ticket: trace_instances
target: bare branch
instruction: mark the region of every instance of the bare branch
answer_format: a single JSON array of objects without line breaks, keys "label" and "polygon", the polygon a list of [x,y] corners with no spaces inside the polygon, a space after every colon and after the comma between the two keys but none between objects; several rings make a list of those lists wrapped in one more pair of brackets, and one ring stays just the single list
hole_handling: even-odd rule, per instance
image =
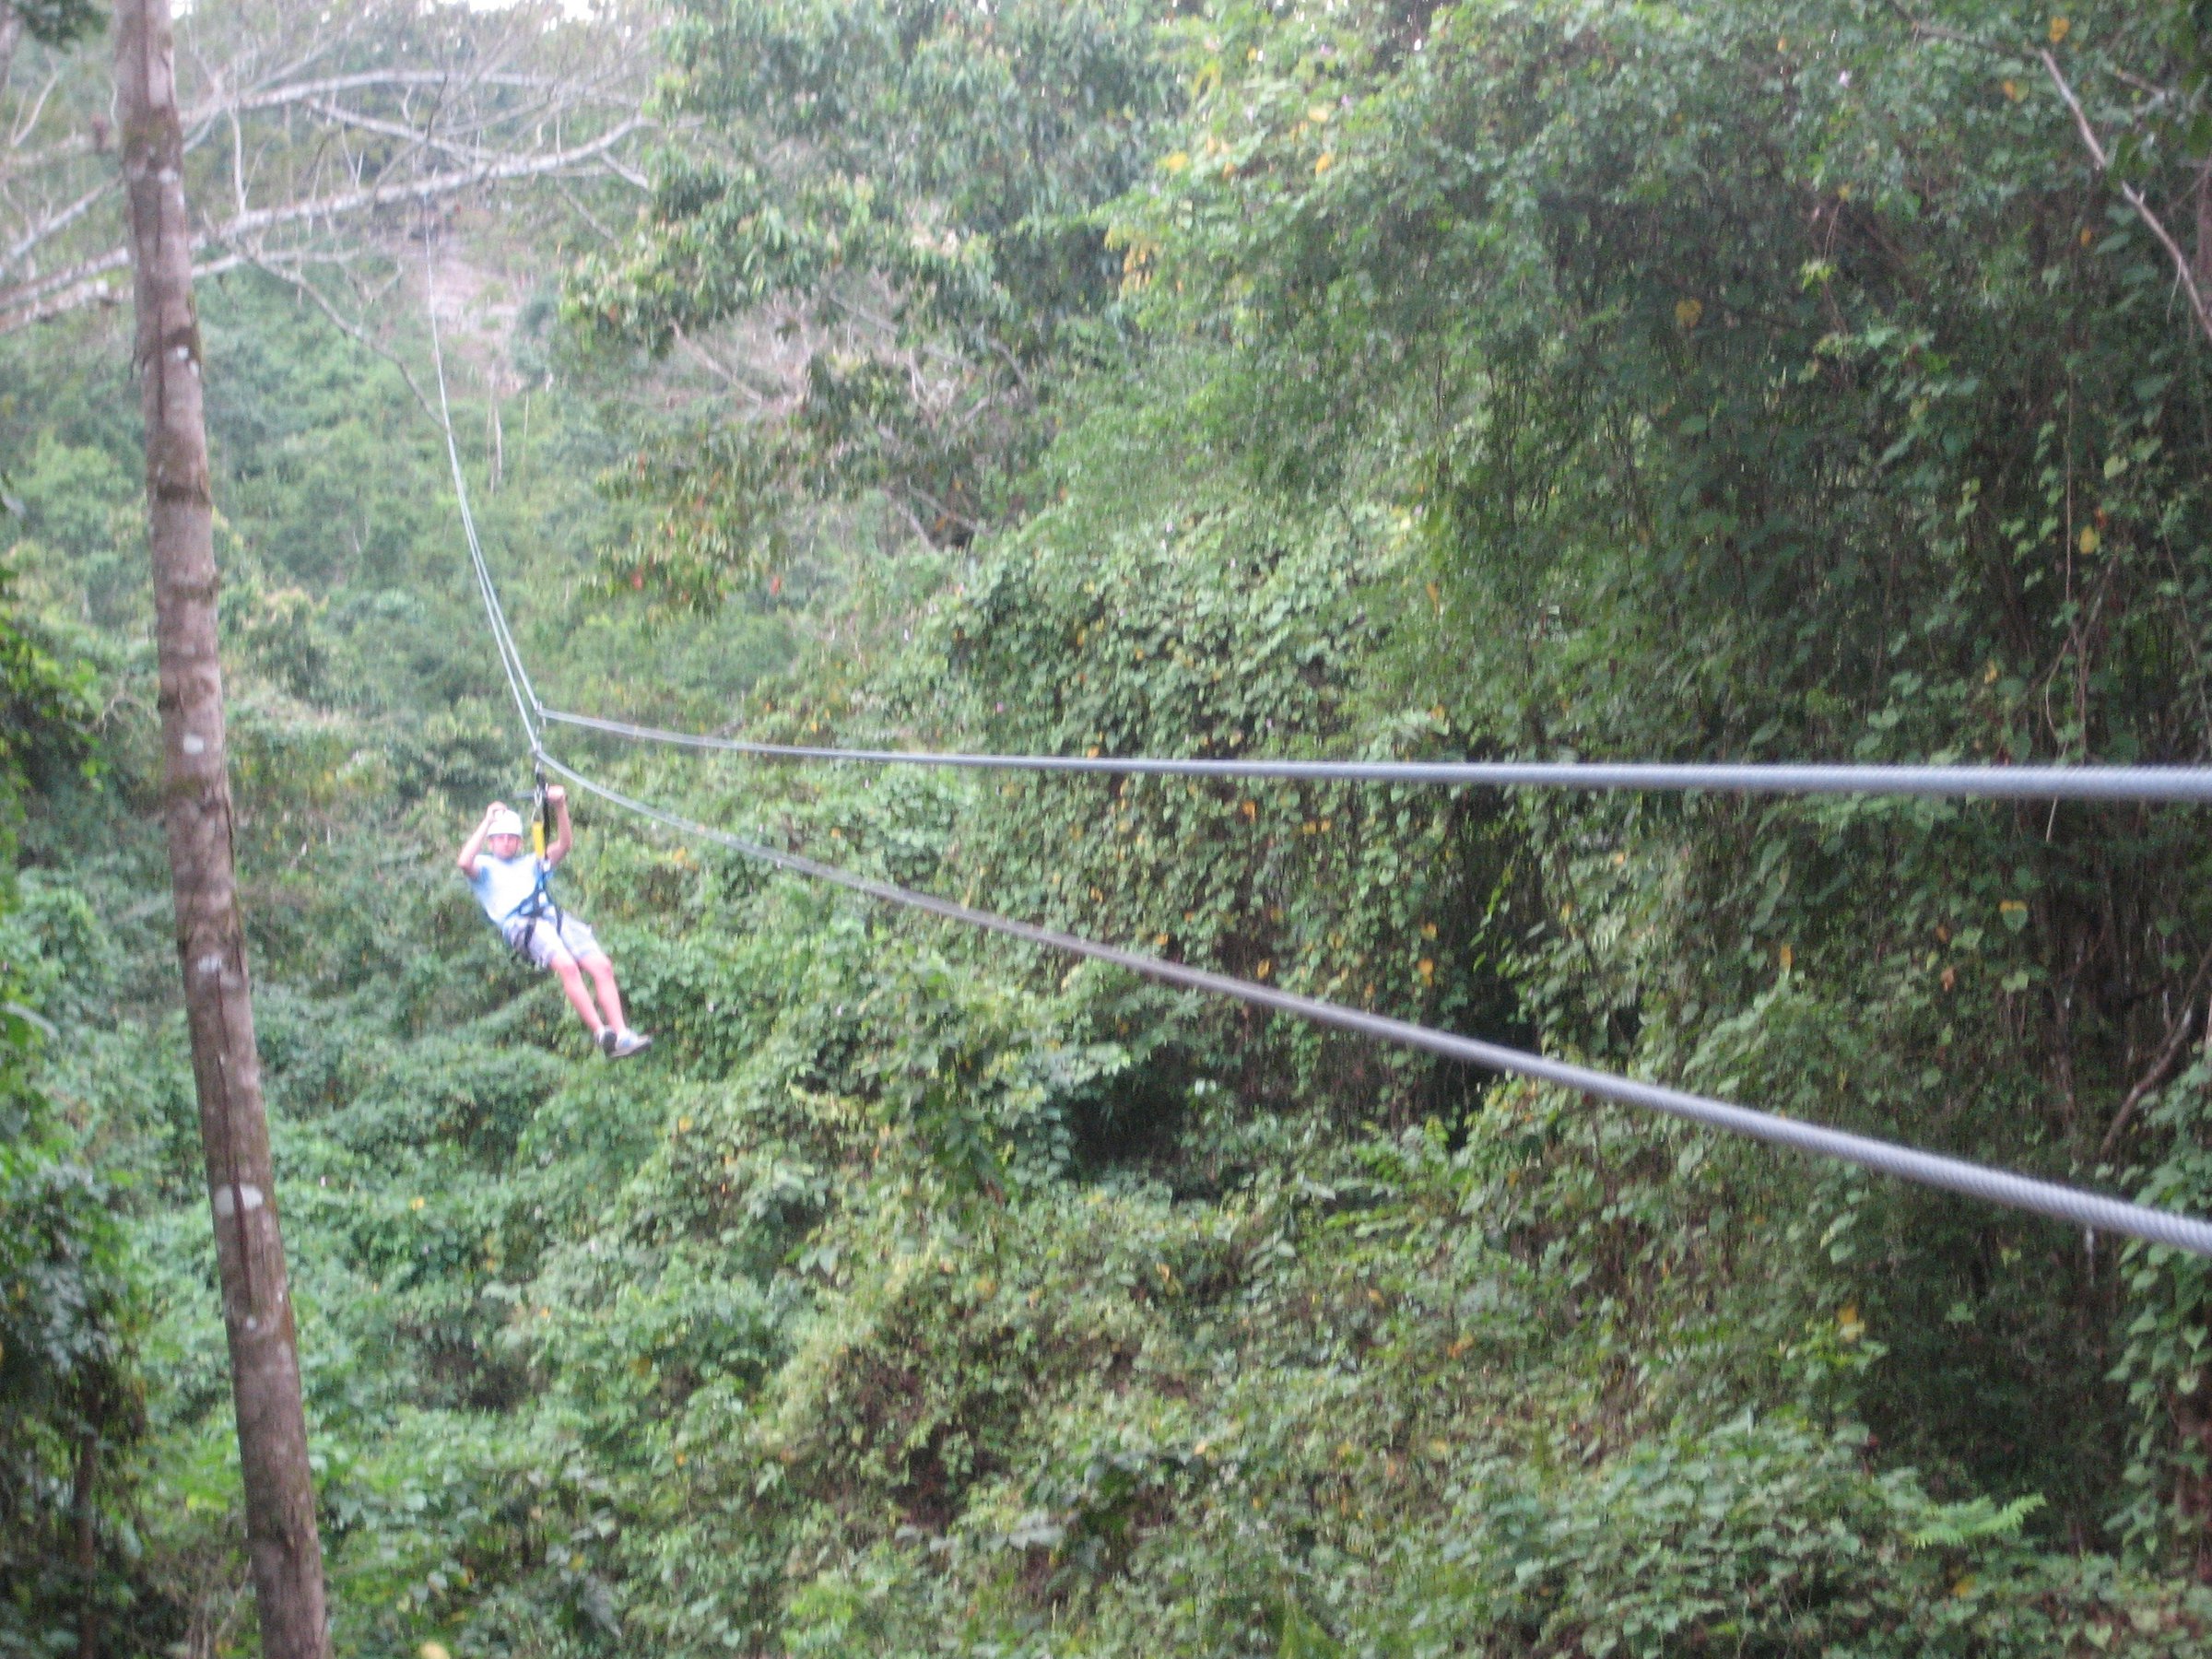
[{"label": "bare branch", "polygon": [[2062,99],[2071,112],[2084,144],[2100,171],[2110,167],[2108,155],[2090,124],[2077,97],[2059,67],[2050,50],[2042,49],[2036,53],[2045,66]]},{"label": "bare branch", "polygon": [[438,410],[426,395],[405,361],[373,337],[362,324],[343,314],[312,281],[289,266],[249,252],[244,258],[256,268],[287,284],[312,300],[341,333],[394,366],[421,409],[433,422],[439,419]]},{"label": "bare branch", "polygon": [[908,504],[895,492],[887,492],[885,498],[904,521],[925,550],[935,546],[935,539]]},{"label": "bare branch", "polygon": [[[635,101],[606,91],[613,76],[570,80],[556,76],[508,72],[463,76],[441,71],[380,71],[326,77],[275,87],[237,96],[209,100],[186,112],[182,122],[189,130],[203,127],[230,112],[255,113],[327,100],[337,94],[354,90],[477,86],[563,93],[573,102],[627,108]],[[0,174],[13,175],[93,152],[99,141],[92,133],[77,133],[38,150],[0,160]]]},{"label": "bare branch", "polygon": [[22,232],[0,257],[0,272],[5,272],[15,265],[41,242],[76,221],[121,184],[120,175],[111,175],[68,206]]},{"label": "bare branch", "polygon": [[2110,72],[2119,80],[2149,97],[2153,106],[2171,100],[2174,96],[2173,89],[2161,87],[2114,65]]},{"label": "bare branch", "polygon": [[[2207,341],[2212,343],[2212,306],[2198,285],[2191,259],[2135,185],[2124,179],[2116,182],[2121,194],[2170,256],[2179,284]],[[2111,161],[2078,99],[2051,51],[2046,48],[2036,53],[2074,118],[2080,137],[2100,172],[2110,174]]]},{"label": "bare branch", "polygon": [[55,71],[50,75],[28,110],[19,119],[11,136],[10,148],[17,145],[34,129],[42,114],[47,101],[60,81],[59,72]]},{"label": "bare branch", "polygon": [[630,167],[618,157],[609,156],[604,163],[607,171],[641,193],[651,194],[653,188],[651,181],[643,172]]},{"label": "bare branch", "polygon": [[[30,304],[49,305],[60,295],[82,295],[62,309],[74,309],[76,304],[111,303],[117,296],[107,291],[105,278],[129,265],[128,249],[117,248],[0,292],[0,335],[22,326],[12,313]],[[62,313],[50,311],[37,320]]]},{"label": "bare branch", "polygon": [[232,141],[232,176],[234,199],[237,210],[241,214],[246,211],[246,176],[242,124],[234,107],[228,114]]},{"label": "bare branch", "polygon": [[334,124],[371,132],[405,140],[413,145],[436,150],[455,159],[478,164],[502,153],[436,136],[428,124],[419,128],[371,116],[333,102],[312,99],[306,106]]},{"label": "bare branch", "polygon": [[[2110,176],[2111,157],[2053,52],[2048,47],[2021,48],[1956,31],[1914,17],[1900,0],[1885,0],[1890,10],[1902,18],[1915,38],[1934,40],[2010,59],[2031,55],[2041,62],[2073,118],[2078,134],[2099,172]],[[2212,309],[2189,256],[2137,187],[2124,180],[2114,180],[2118,192],[2171,260],[2178,284],[2207,341],[2212,341]],[[2148,86],[2136,77],[2122,75],[2122,78],[2141,88]]]},{"label": "bare branch", "polygon": [[[588,143],[548,154],[511,156],[470,169],[429,175],[405,182],[379,184],[239,214],[194,239],[194,250],[254,242],[273,229],[341,218],[390,206],[430,201],[488,184],[526,178],[562,175],[603,159],[615,146],[648,123],[633,115]],[[127,250],[116,249],[0,292],[0,336],[87,306],[112,303],[116,297],[106,279],[128,265]]]},{"label": "bare branch", "polygon": [[317,200],[257,210],[236,218],[208,234],[201,243],[228,242],[269,229],[312,219],[338,217],[381,206],[431,200],[488,183],[562,172],[600,157],[646,124],[642,117],[631,116],[590,143],[546,155],[512,156],[464,171],[430,175],[406,183],[379,185]]},{"label": "bare branch", "polygon": [[566,182],[556,180],[555,187],[564,202],[604,241],[611,242],[617,240],[616,233],[585,206],[570,188]]},{"label": "bare branch", "polygon": [[2100,1159],[2109,1160],[2141,1101],[2165,1082],[2183,1051],[2198,998],[2206,992],[2207,980],[2212,978],[2212,950],[2208,950],[2201,959],[2182,998],[2182,1012],[2171,1026],[2162,1045],[2149,1067],[2129,1090],[2116,1112],[2100,1147]]},{"label": "bare branch", "polygon": [[[674,341],[689,356],[731,389],[741,393],[751,400],[757,407],[766,406],[771,398],[753,386],[736,371],[712,354],[681,327],[674,329]],[[790,394],[787,388],[777,386],[774,395],[780,399]]]},{"label": "bare branch", "polygon": [[4,93],[10,75],[15,50],[23,31],[24,25],[21,16],[5,0],[0,0],[0,93]]},{"label": "bare branch", "polygon": [[626,103],[625,100],[598,96],[612,76],[574,80],[550,76],[505,72],[457,75],[447,71],[382,71],[339,76],[282,86],[249,95],[239,104],[241,111],[257,112],[330,97],[348,91],[384,88],[414,88],[456,89],[478,86],[565,94],[576,101]]},{"label": "bare branch", "polygon": [[[115,269],[128,265],[127,253],[120,259],[104,258],[71,268],[79,275],[65,288],[18,312],[0,316],[0,337],[88,309],[105,309],[121,303],[127,296],[124,287],[110,280]],[[233,253],[196,263],[192,270],[195,283],[257,263],[243,253]],[[345,264],[352,254],[303,253],[286,256],[294,263]]]}]

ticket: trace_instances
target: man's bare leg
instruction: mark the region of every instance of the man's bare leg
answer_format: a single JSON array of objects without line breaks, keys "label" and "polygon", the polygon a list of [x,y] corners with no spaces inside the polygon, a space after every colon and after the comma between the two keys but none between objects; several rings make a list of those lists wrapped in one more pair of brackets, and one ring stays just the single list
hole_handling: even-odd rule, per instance
[{"label": "man's bare leg", "polygon": [[618,1032],[628,1029],[611,960],[602,954],[584,958],[581,967],[588,973],[596,991],[598,1007],[606,1011],[608,1025]]},{"label": "man's bare leg", "polygon": [[[595,1039],[605,1027],[600,1013],[583,982],[582,974],[574,959],[563,959],[552,964],[552,970],[559,979],[569,1002]],[[618,1007],[615,1025],[618,1030],[620,1023]]]}]

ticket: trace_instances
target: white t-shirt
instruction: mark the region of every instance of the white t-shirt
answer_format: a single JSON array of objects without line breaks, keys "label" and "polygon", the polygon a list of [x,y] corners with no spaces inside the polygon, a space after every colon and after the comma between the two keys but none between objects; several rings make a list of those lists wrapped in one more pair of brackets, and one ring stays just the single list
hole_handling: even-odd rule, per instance
[{"label": "white t-shirt", "polygon": [[511,859],[502,860],[479,852],[474,875],[467,878],[475,895],[495,924],[504,924],[518,908],[527,901],[535,889],[542,861],[534,853],[522,853]]}]

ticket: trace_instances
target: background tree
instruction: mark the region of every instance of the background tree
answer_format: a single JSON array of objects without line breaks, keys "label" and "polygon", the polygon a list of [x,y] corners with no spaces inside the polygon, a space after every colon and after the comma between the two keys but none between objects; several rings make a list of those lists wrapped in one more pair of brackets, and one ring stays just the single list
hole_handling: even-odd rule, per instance
[{"label": "background tree", "polygon": [[301,1396],[298,1346],[269,1143],[233,858],[234,833],[218,624],[211,477],[203,411],[201,336],[193,295],[192,241],[182,183],[183,149],[167,0],[121,0],[116,27],[116,96],[135,288],[135,363],[143,389],[149,555],[153,568],[168,835],[179,960],[199,1100],[206,1182],[217,1245],[262,1648],[276,1659],[324,1659],[330,1650],[322,1558]]},{"label": "background tree", "polygon": [[[367,0],[317,10],[247,4],[194,8],[185,22],[180,87],[197,277],[249,267],[281,276],[354,327],[391,282],[391,261],[372,256],[418,233],[425,210],[445,213],[496,188],[518,209],[524,184],[535,181],[556,214],[589,218],[606,181],[627,194],[643,181],[625,158],[641,140],[641,67],[613,29],[584,39],[528,7],[486,13]],[[0,79],[6,147],[0,150],[0,335],[119,300],[127,253],[117,235],[118,180],[99,77],[83,55],[48,52]]]},{"label": "background tree", "polygon": [[571,313],[590,338],[641,342],[686,360],[689,419],[652,426],[638,474],[617,486],[660,509],[653,532],[615,562],[613,575],[680,606],[711,604],[730,580],[753,581],[775,562],[795,503],[875,497],[926,541],[961,546],[989,520],[997,490],[1041,435],[1037,380],[1051,366],[1097,349],[1121,271],[1092,215],[1136,178],[1172,86],[1156,45],[1166,7],[1124,0],[1003,6],[807,0],[799,5],[682,7],[666,39],[676,67],[657,107],[691,124],[692,139],[656,157],[653,203],[627,244],[584,261],[571,292]]}]

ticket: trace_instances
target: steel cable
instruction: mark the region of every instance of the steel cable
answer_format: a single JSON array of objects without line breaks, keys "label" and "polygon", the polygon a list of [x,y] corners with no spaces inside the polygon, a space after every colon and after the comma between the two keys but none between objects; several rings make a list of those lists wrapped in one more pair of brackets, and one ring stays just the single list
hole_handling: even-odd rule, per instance
[{"label": "steel cable", "polygon": [[541,733],[531,711],[542,709],[505,618],[473,517],[451,415],[441,338],[429,281],[431,241],[426,230],[426,303],[439,400],[439,413],[458,508],[474,571],[512,699],[533,754],[539,751]]},{"label": "steel cable", "polygon": [[679,817],[603,785],[540,751],[544,764],[577,787],[661,825],[729,847],[747,857],[889,903],[1063,952],[1112,964],[1159,982],[1218,995],[1497,1072],[1536,1079],[1584,1094],[1858,1166],[1908,1182],[2212,1257],[2212,1223],[2066,1185],[1622,1077],[1089,940],[861,876]]},{"label": "steel cable", "polygon": [[687,733],[541,707],[543,721],[629,739],[774,759],[1046,772],[1488,786],[1540,786],[1592,791],[1683,791],[1791,795],[1836,794],[2084,802],[2212,803],[2212,768],[2147,767],[1531,761],[1316,760],[993,754],[788,746]]}]

